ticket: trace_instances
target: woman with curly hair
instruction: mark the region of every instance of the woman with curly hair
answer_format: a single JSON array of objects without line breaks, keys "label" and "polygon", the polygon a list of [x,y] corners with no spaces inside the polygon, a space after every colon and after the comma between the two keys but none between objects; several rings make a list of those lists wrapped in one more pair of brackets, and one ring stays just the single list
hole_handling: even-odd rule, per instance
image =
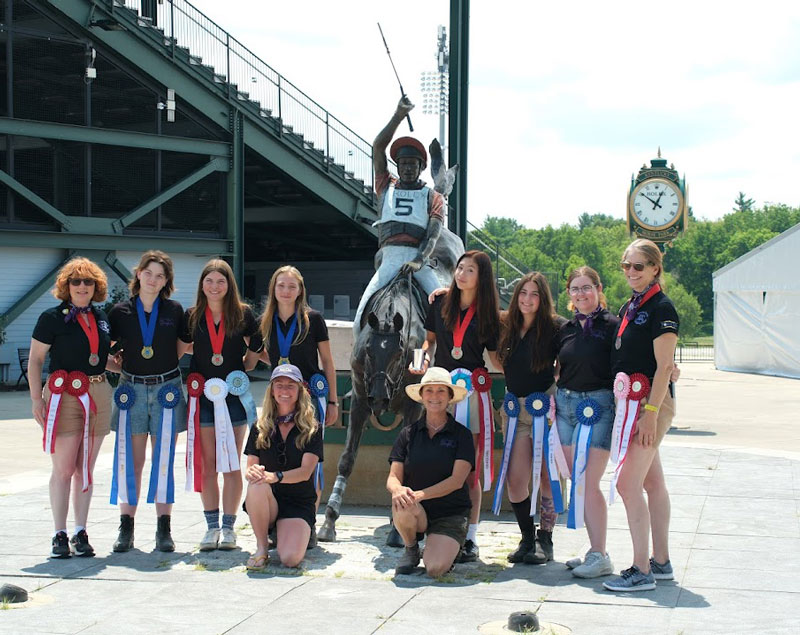
[{"label": "woman with curly hair", "polygon": [[257,543],[257,548],[246,564],[249,570],[262,570],[268,562],[268,530],[276,525],[278,556],[285,567],[297,567],[304,557],[315,520],[316,493],[313,478],[318,462],[323,461],[323,444],[320,425],[316,420],[311,399],[303,384],[303,378],[298,368],[290,363],[275,366],[265,395],[261,416],[251,430],[245,451],[248,456],[245,476],[249,484],[244,509],[249,515]]},{"label": "woman with curly hair", "polygon": [[[76,556],[90,557],[95,555],[86,531],[88,513],[92,495],[92,472],[103,440],[109,430],[112,391],[104,376],[110,347],[110,330],[106,314],[91,302],[103,302],[107,293],[107,277],[98,265],[85,258],[74,258],[65,264],[57,274],[53,294],[61,303],[44,311],[40,316],[32,334],[28,373],[33,416],[44,432],[44,450],[51,455],[52,469],[49,487],[51,508],[55,526],[50,558],[69,558],[74,550]],[[71,490],[75,527],[71,541],[67,534],[67,517]],[[42,370],[48,351],[50,355],[49,380],[42,391]]]}]

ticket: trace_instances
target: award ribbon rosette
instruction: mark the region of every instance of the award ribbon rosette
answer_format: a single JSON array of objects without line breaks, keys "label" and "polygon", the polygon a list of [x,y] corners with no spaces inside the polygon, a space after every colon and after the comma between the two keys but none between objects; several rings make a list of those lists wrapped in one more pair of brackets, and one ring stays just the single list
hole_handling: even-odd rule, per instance
[{"label": "award ribbon rosette", "polygon": [[473,391],[471,372],[463,368],[458,368],[451,372],[451,380],[453,384],[463,387],[467,390],[467,396],[461,401],[455,404],[453,414],[456,421],[469,429],[469,419],[470,415],[469,402],[469,398]]},{"label": "award ribbon rosette", "polygon": [[203,394],[205,381],[202,375],[198,373],[192,373],[187,377],[188,407],[186,462],[186,482],[185,491],[202,492],[203,465],[200,442],[199,397]]},{"label": "award ribbon rosette", "polygon": [[246,419],[249,427],[257,420],[257,411],[255,402],[249,390],[250,380],[244,371],[236,370],[231,372],[227,375],[225,380],[228,387],[228,392],[234,396],[238,396],[246,414]]},{"label": "award ribbon rosette", "polygon": [[295,334],[297,327],[297,314],[293,315],[290,322],[288,331],[286,335],[282,332],[279,317],[276,313],[274,317],[274,322],[276,337],[278,345],[280,358],[277,365],[281,365],[290,363],[289,357],[291,345],[294,340]]},{"label": "award ribbon rosette", "polygon": [[[326,377],[316,372],[310,379],[308,383],[308,388],[311,395],[314,400],[318,422],[320,426],[322,437],[324,442],[325,421],[327,406],[327,399],[329,392],[329,385]],[[318,462],[315,472],[315,487],[321,490],[324,486],[324,479],[322,462]]]},{"label": "award ribbon rosette", "polygon": [[575,447],[575,453],[572,474],[571,490],[567,523],[567,528],[576,529],[584,526],[585,491],[586,487],[586,470],[592,437],[594,424],[599,420],[601,408],[598,402],[590,397],[580,401],[576,408],[576,416],[580,426]]},{"label": "award ribbon rosette", "polygon": [[531,516],[535,515],[541,478],[542,461],[544,449],[544,441],[546,422],[546,416],[550,408],[550,398],[546,393],[534,392],[527,396],[525,400],[525,408],[532,418],[533,428],[532,486],[531,493]]},{"label": "award ribbon rosette", "polygon": [[[472,372],[471,381],[472,388],[478,393],[478,414],[480,426],[479,439],[479,451],[483,464],[483,476],[484,480],[483,491],[490,491],[494,475],[494,428],[493,411],[490,394],[492,382],[487,370],[478,367]],[[477,478],[478,470],[475,471]]]},{"label": "award ribbon rosette", "polygon": [[128,419],[128,411],[134,406],[136,397],[134,389],[130,384],[120,384],[114,394],[114,400],[119,412],[113,463],[112,482],[110,497],[110,504],[115,505],[119,502],[134,506],[138,504],[133,456],[132,455],[132,434]]},{"label": "award ribbon rosette", "polygon": [[55,442],[62,395],[67,388],[68,374],[65,370],[57,370],[48,377],[48,387],[51,394],[48,401],[45,424],[43,432],[43,449],[45,453],[54,453],[55,449]]},{"label": "award ribbon rosette", "polygon": [[611,480],[608,503],[610,506],[615,500],[616,484],[626,457],[631,437],[635,432],[641,401],[650,393],[650,383],[648,378],[639,372],[628,376],[623,373],[617,373],[614,384],[614,393],[617,400],[616,415],[612,437],[611,460],[617,465]]},{"label": "award ribbon rosette", "polygon": [[502,502],[503,489],[505,482],[511,453],[513,446],[518,419],[520,411],[518,398],[514,394],[507,392],[503,400],[503,408],[508,418],[505,432],[504,445],[500,468],[492,506],[492,511],[495,515],[499,515]]},{"label": "award ribbon rosette", "polygon": [[159,391],[158,396],[158,401],[162,409],[161,420],[153,452],[149,487],[147,500],[148,504],[153,502],[170,504],[174,503],[174,460],[176,440],[173,411],[179,404],[181,399],[180,389],[171,385],[163,385]]},{"label": "award ribbon rosette", "polygon": [[89,464],[89,459],[91,452],[91,446],[92,440],[90,434],[90,413],[97,413],[96,405],[89,393],[89,379],[87,375],[80,371],[71,371],[67,378],[67,385],[66,389],[67,393],[77,398],[83,409],[84,413],[83,438],[82,477],[83,481],[82,490],[84,492],[88,491],[89,487],[92,483],[92,476]]},{"label": "award ribbon rosette", "polygon": [[216,471],[224,473],[236,471],[240,469],[239,459],[230,414],[226,402],[228,391],[227,383],[223,380],[218,378],[212,378],[205,381],[204,394],[212,403],[214,410],[214,421],[216,448]]}]

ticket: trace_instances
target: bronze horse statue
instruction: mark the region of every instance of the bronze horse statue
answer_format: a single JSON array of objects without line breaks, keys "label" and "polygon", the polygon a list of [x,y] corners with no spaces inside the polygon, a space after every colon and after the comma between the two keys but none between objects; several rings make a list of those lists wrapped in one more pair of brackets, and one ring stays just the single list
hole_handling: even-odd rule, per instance
[{"label": "bronze horse statue", "polygon": [[[338,474],[326,507],[325,520],[318,532],[319,541],[336,541],[335,525],[349,477],[353,470],[365,424],[371,413],[377,417],[387,411],[403,414],[403,426],[418,420],[422,413],[422,407],[406,396],[405,386],[419,380],[408,372],[414,349],[420,347],[426,336],[424,321],[428,305],[426,297],[411,276],[400,273],[387,286],[375,293],[364,310],[365,321],[360,326],[351,356],[352,397],[345,446],[338,463]],[[465,250],[460,238],[448,230],[443,229],[431,259],[442,286],[449,286],[458,259]],[[386,543],[392,546],[403,546],[394,530]]]}]

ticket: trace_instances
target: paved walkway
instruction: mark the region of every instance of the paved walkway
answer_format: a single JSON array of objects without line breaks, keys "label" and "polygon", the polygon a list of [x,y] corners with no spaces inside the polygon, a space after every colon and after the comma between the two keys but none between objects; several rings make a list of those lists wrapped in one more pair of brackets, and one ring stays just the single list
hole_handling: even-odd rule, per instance
[{"label": "paved walkway", "polygon": [[[487,517],[480,528],[481,561],[457,567],[439,582],[431,583],[423,575],[393,576],[398,551],[382,546],[388,529],[384,508],[345,508],[338,524],[339,541],[311,551],[298,572],[272,563],[264,574],[248,574],[243,565],[255,542],[244,514],[236,521],[241,550],[200,554],[196,549],[204,528],[198,496],[179,491],[173,517],[174,555],[152,551],[155,526],[153,506],[143,506],[137,518],[136,550],[124,555],[109,551],[116,534],[118,509],[108,504],[112,443],[106,443],[96,471],[97,487],[88,529],[98,557],[53,562],[46,559],[52,527],[47,490],[49,466],[24,393],[0,393],[0,432],[5,442],[0,453],[0,583],[11,582],[30,590],[30,602],[0,611],[1,633],[410,633],[474,633],[486,623],[504,621],[512,611],[537,610],[541,621],[563,625],[576,633],[800,633],[800,432],[793,409],[800,403],[800,381],[718,372],[708,365],[684,364],[678,396],[679,414],[662,450],[672,500],[671,553],[677,581],[660,583],[656,591],[627,596],[603,591],[599,582],[574,579],[562,562],[587,550],[586,532],[558,527],[554,535],[556,561],[544,566],[508,565],[504,556],[517,544],[516,527],[511,516]],[[610,508],[608,548],[617,569],[628,566],[632,550],[620,501]]]}]

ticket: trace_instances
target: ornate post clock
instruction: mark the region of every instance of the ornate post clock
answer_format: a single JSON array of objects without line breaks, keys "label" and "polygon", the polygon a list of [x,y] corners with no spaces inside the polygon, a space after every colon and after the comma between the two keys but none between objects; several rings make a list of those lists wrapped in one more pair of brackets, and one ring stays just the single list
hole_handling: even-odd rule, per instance
[{"label": "ornate post clock", "polygon": [[673,165],[667,166],[667,160],[662,158],[659,147],[657,159],[651,159],[651,167],[643,165],[636,177],[632,177],[628,198],[627,215],[629,231],[639,237],[650,239],[658,244],[663,251],[666,245],[686,230],[688,219],[687,190],[684,178],[680,178]]}]

